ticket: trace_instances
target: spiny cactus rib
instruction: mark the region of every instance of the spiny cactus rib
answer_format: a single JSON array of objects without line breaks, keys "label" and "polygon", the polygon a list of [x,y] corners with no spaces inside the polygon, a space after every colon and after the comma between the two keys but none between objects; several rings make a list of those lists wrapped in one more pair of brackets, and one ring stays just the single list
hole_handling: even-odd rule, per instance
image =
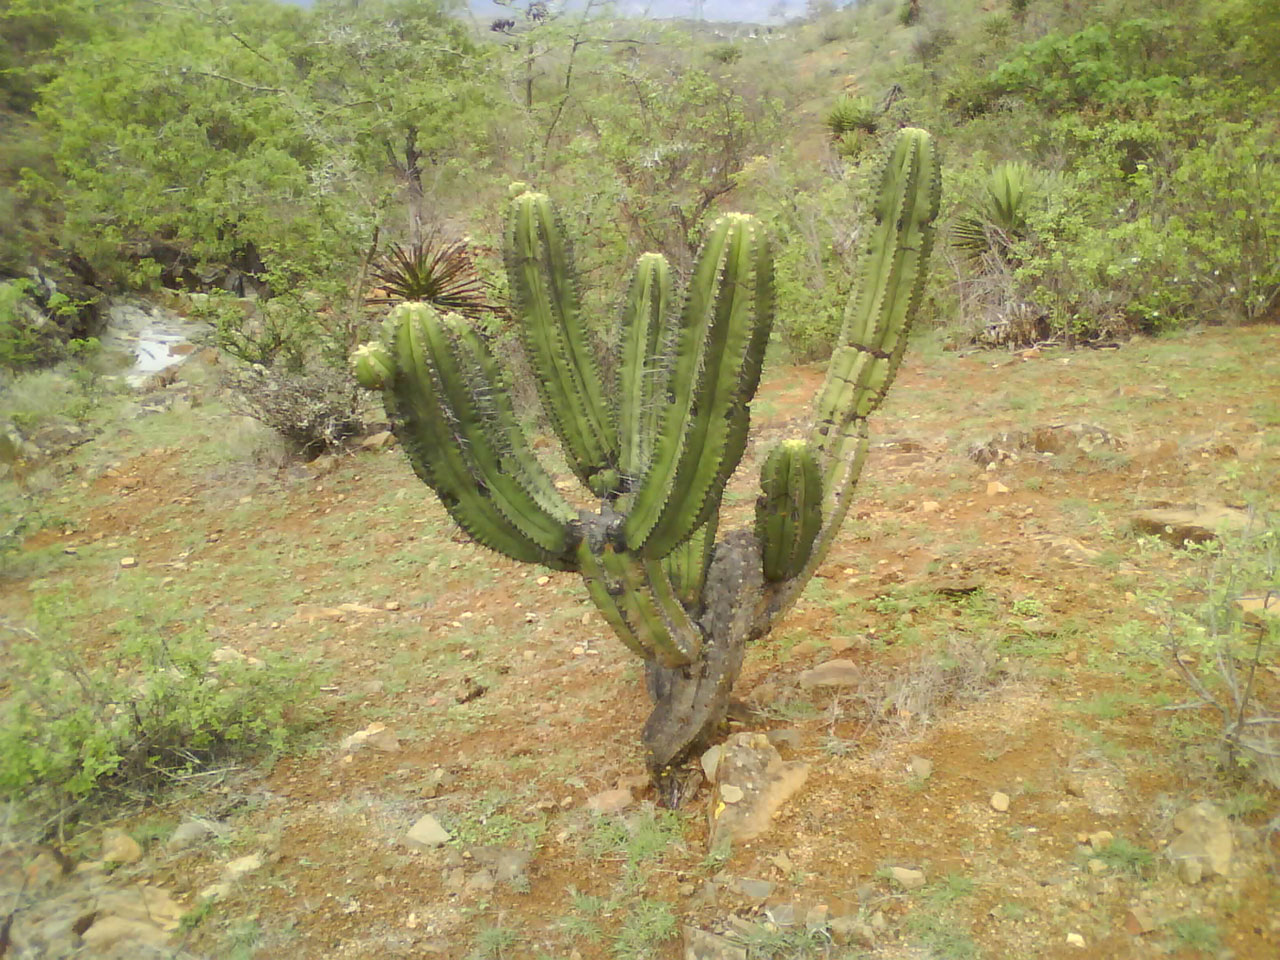
[{"label": "spiny cactus rib", "polygon": [[[465,450],[474,458],[486,457],[481,464],[484,479],[500,496],[494,499],[500,509],[515,511],[518,515],[508,517],[519,526],[529,525],[528,533],[535,541],[549,549],[563,550],[565,527],[575,519],[574,511],[566,502],[533,452],[519,423],[501,370],[487,344],[464,319],[456,315],[446,315],[438,321],[446,337],[442,343],[449,351],[445,358],[454,360],[457,366],[455,380],[464,392],[458,395],[460,404],[470,399],[482,428]],[[530,510],[528,502],[505,483],[509,476],[543,514]],[[447,367],[442,361],[439,365],[443,377]],[[457,415],[460,405],[450,404]]]},{"label": "spiny cactus rib", "polygon": [[624,490],[645,472],[649,465],[665,393],[669,371],[663,349],[667,341],[672,299],[672,280],[669,266],[663,255],[651,253],[639,257],[632,279],[621,322],[621,343],[615,397],[618,408],[618,423],[621,448],[619,465]]},{"label": "spiny cactus rib", "polygon": [[718,509],[713,511],[708,520],[697,529],[691,537],[665,557],[662,563],[682,604],[687,610],[694,611],[700,604],[706,575],[715,545],[719,514]]},{"label": "spiny cactus rib", "polygon": [[804,440],[788,440],[775,447],[766,459],[761,472],[761,494],[756,503],[756,535],[761,547],[763,573],[766,581],[775,582],[796,576],[808,561],[822,522],[822,488],[821,475],[816,458]]},{"label": "spiny cactus rib", "polygon": [[650,467],[638,487],[623,527],[625,547],[648,558],[660,558],[673,550],[706,521],[744,450],[749,401],[755,390],[773,316],[771,250],[754,218],[732,213],[715,222],[703,248],[689,288],[674,349],[674,364],[668,386],[668,404],[663,413]]},{"label": "spiny cactus rib", "polygon": [[625,551],[618,551],[607,544],[601,556],[601,564],[622,591],[618,601],[631,627],[643,644],[651,649],[656,660],[664,666],[671,668],[689,665],[701,645],[699,631],[675,596],[669,580],[659,562],[646,562]]},{"label": "spiny cactus rib", "polygon": [[585,538],[578,547],[578,565],[592,600],[599,611],[614,632],[627,648],[643,659],[652,660],[655,655],[652,646],[647,646],[628,621],[621,602],[622,586],[614,582]]},{"label": "spiny cactus rib", "polygon": [[[524,484],[537,487],[544,482],[534,474],[542,468],[503,455],[503,445],[524,442],[503,434],[501,425],[479,411],[472,392],[494,391],[495,385],[464,377],[465,348],[459,338],[449,336],[447,326],[433,309],[423,304],[404,304],[394,312],[399,321],[394,343],[395,377],[384,397],[396,432],[417,475],[433,488],[454,520],[478,542],[516,560],[541,563],[560,569],[576,569],[575,551],[577,535],[571,509],[562,501],[549,511],[515,477],[525,471]],[[485,366],[473,358],[472,367]],[[515,427],[513,417],[506,426]]]},{"label": "spiny cactus rib", "polygon": [[922,294],[940,193],[939,169],[932,139],[922,130],[908,128],[901,131],[884,171],[874,207],[877,221],[862,260],[855,294],[850,300],[838,346],[833,355],[818,406],[813,440],[823,462],[826,503],[823,513],[831,517],[834,506],[843,499],[848,480],[842,460],[853,422],[864,420],[880,405],[896,374]]},{"label": "spiny cactus rib", "polygon": [[603,399],[601,382],[587,332],[582,321],[569,248],[546,195],[526,192],[513,199],[507,229],[506,257],[511,292],[521,319],[522,336],[542,404],[575,473],[589,488],[597,474],[617,467],[618,441],[610,410]]}]

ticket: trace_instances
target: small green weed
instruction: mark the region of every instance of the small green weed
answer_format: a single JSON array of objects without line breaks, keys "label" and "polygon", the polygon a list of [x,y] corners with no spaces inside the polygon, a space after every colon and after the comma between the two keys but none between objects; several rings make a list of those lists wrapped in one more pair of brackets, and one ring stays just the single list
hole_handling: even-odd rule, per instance
[{"label": "small green weed", "polygon": [[917,911],[908,917],[906,926],[913,938],[937,960],[974,960],[979,956],[977,946],[970,935],[961,929],[955,919],[943,913],[929,913]]},{"label": "small green weed", "polygon": [[261,926],[255,919],[246,919],[233,922],[229,927],[223,942],[227,949],[224,955],[229,960],[252,960],[263,933]]},{"label": "small green weed", "polygon": [[763,925],[758,924],[740,938],[749,960],[777,960],[782,957],[791,960],[824,960],[831,955],[832,939],[825,927],[809,929],[771,929]]},{"label": "small green weed", "polygon": [[512,949],[521,941],[518,932],[498,924],[481,927],[476,936],[473,948],[467,956],[467,960],[506,960],[515,956]]},{"label": "small green weed", "polygon": [[938,907],[947,906],[972,894],[975,888],[973,881],[964,875],[953,872],[928,887],[924,893],[925,900]]},{"label": "small green weed", "polygon": [[677,919],[670,906],[659,901],[641,899],[630,908],[615,938],[613,949],[614,956],[621,960],[649,960],[657,955],[660,945],[674,938],[678,928]]},{"label": "small green weed", "polygon": [[1148,849],[1133,843],[1122,837],[1116,837],[1108,844],[1093,852],[1093,857],[1102,861],[1114,870],[1128,873],[1135,876],[1145,876],[1152,868],[1155,861],[1154,854]]},{"label": "small green weed", "polygon": [[1207,951],[1218,949],[1221,939],[1220,930],[1213,924],[1198,917],[1188,916],[1174,919],[1168,923],[1166,928],[1180,946],[1190,949]]}]

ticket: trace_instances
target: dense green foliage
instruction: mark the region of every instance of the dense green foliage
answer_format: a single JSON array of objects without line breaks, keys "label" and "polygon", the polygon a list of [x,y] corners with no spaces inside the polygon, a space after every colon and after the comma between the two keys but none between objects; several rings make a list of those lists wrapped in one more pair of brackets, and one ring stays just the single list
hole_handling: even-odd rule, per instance
[{"label": "dense green foliage", "polygon": [[[1276,140],[1280,71],[1272,46],[1280,26],[1280,0],[1105,0],[1068,4],[1034,0],[982,6],[971,0],[812,6],[812,19],[766,36],[720,39],[651,22],[613,19],[606,7],[513,9],[510,23],[489,31],[443,0],[322,0],[309,10],[266,0],[186,0],[170,3],[13,0],[0,11],[0,197],[0,278],[20,278],[34,265],[102,291],[163,285],[216,294],[200,306],[235,355],[296,370],[318,360],[337,363],[360,338],[371,265],[394,244],[470,234],[481,273],[502,294],[495,201],[510,178],[552,188],[582,240],[577,261],[596,289],[618,288],[623,265],[647,249],[663,253],[683,277],[711,219],[730,208],[753,212],[776,232],[781,337],[799,360],[826,354],[836,333],[857,238],[842,227],[878,142],[907,122],[931,128],[949,154],[944,214],[965,244],[931,283],[929,313],[971,335],[1088,337],[1192,323],[1274,319],[1280,282],[1280,180]],[[987,176],[1006,162],[1031,172],[1015,230],[990,218]],[[0,320],[0,362],[10,366],[57,357],[20,329],[10,285]],[[246,292],[270,302],[252,309],[230,301]]]}]

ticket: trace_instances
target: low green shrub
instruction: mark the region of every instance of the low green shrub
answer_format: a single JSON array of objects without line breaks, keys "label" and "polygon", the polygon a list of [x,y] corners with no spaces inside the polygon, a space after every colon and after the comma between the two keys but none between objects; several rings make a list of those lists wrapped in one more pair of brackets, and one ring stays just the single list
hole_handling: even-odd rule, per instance
[{"label": "low green shrub", "polygon": [[66,822],[91,800],[142,794],[223,761],[258,756],[281,749],[290,735],[308,721],[307,701],[319,682],[308,665],[278,657],[259,662],[233,655],[217,655],[203,628],[175,609],[159,612],[145,599],[132,604],[136,612],[113,627],[113,643],[99,656],[89,657],[80,623],[87,612],[63,592],[36,599],[37,631],[0,623],[11,636],[8,653],[12,665],[0,707],[0,798],[20,804],[30,815]]}]

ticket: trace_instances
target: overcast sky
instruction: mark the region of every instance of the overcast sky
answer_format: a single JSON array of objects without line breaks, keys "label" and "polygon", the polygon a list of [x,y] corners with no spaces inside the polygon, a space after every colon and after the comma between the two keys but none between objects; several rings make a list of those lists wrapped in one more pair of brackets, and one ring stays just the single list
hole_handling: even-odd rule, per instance
[{"label": "overcast sky", "polygon": [[[703,18],[710,21],[730,21],[764,23],[777,21],[771,14],[783,8],[788,16],[801,14],[805,8],[805,0],[703,0]],[[620,13],[627,15],[646,15],[658,18],[691,17],[695,9],[693,0],[616,0],[615,7]],[[478,17],[485,18],[509,14],[510,11],[484,0],[470,0],[470,5]],[[311,0],[282,0],[302,6],[312,6]],[[570,6],[578,5],[571,1]]]}]

